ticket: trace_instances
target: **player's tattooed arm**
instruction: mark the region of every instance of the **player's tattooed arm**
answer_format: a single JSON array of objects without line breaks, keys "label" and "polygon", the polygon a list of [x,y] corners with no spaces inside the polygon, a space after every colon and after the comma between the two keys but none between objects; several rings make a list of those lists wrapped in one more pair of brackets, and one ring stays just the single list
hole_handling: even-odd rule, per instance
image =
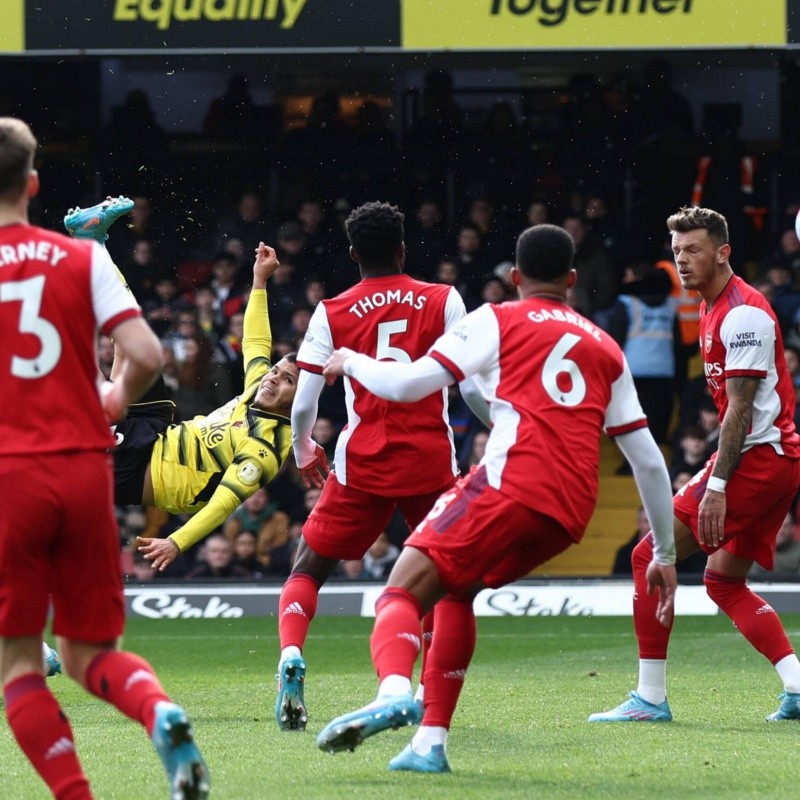
[{"label": "player's tattooed arm", "polygon": [[[759,379],[751,377],[738,376],[729,378],[726,382],[726,389],[728,404],[720,429],[718,452],[713,471],[713,477],[726,481],[730,478],[738,465],[741,455],[744,442],[751,423],[754,399],[758,388]],[[724,488],[719,489],[709,485],[699,506],[698,515],[698,537],[701,544],[716,548],[722,543],[725,533],[725,518],[727,510],[727,500]]]},{"label": "player's tattooed arm", "polygon": [[724,419],[721,424],[717,459],[713,472],[713,476],[726,480],[730,479],[740,460],[743,445],[751,424],[754,401],[760,382],[759,378],[743,376],[726,379],[726,391],[728,403]]}]

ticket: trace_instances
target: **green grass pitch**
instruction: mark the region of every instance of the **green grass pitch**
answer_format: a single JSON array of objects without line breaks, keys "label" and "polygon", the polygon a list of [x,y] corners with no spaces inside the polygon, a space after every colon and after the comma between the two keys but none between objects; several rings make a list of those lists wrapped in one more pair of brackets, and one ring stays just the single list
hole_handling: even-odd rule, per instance
[{"label": "green grass pitch", "polygon": [[[273,718],[277,650],[276,623],[271,619],[130,621],[125,644],[153,662],[170,694],[188,709],[212,774],[214,800],[260,800],[266,798],[337,800],[409,797],[421,800],[543,798],[787,798],[797,794],[800,723],[767,724],[763,717],[776,709],[780,684],[772,667],[751,649],[725,618],[678,618],[673,636],[669,669],[670,701],[675,721],[669,724],[586,724],[587,714],[615,706],[636,683],[636,653],[630,618],[480,618],[478,648],[452,728],[448,752],[454,773],[446,776],[388,772],[386,762],[410,740],[411,728],[379,735],[351,753],[332,756],[315,749],[314,735],[332,718],[372,699],[376,684],[367,653],[371,619],[321,617],[314,621],[305,652],[308,667],[305,693],[311,719],[306,733],[279,732]],[[72,721],[82,759],[99,800],[164,800],[169,794],[160,764],[143,730],[61,676],[49,682]],[[36,800],[50,796],[16,747],[5,721],[0,728],[0,796],[13,800]],[[800,639],[800,615],[783,616],[793,641]]]}]

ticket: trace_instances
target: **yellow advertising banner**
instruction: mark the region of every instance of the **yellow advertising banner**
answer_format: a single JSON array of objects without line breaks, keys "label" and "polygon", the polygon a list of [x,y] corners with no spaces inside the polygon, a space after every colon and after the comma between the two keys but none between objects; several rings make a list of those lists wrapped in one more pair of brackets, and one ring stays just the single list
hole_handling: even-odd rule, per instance
[{"label": "yellow advertising banner", "polygon": [[770,46],[786,45],[787,39],[787,0],[602,0],[402,0],[402,47],[410,49],[535,49],[615,47],[624,48],[655,47],[659,48]]},{"label": "yellow advertising banner", "polygon": [[25,48],[24,29],[25,9],[24,4],[26,0],[0,0],[0,52],[22,52]]}]

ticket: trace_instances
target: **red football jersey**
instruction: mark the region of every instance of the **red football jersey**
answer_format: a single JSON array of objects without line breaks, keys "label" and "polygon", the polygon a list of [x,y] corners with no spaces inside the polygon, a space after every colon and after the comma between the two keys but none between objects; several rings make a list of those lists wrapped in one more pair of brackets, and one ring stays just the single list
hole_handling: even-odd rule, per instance
[{"label": "red football jersey", "polygon": [[80,241],[31,225],[15,224],[0,228],[0,420],[0,455],[6,455],[107,449],[114,444],[99,398],[96,342],[98,329],[108,333],[122,321],[141,312],[130,294],[125,290],[106,251],[97,244]]},{"label": "red football jersey", "polygon": [[751,425],[743,446],[743,451],[757,444],[770,444],[780,453],[800,458],[800,441],[794,425],[795,401],[794,387],[786,366],[781,330],[773,310],[764,296],[735,274],[709,310],[704,302],[701,306],[700,341],[706,380],[722,421],[727,409],[726,379],[738,376],[750,376],[761,378],[754,402]]},{"label": "red football jersey", "polygon": [[520,503],[555,519],[579,542],[596,505],[601,436],[604,428],[610,437],[648,426],[623,354],[609,335],[561,302],[544,298],[532,298],[479,308],[435,344],[430,354],[460,380],[468,373],[491,404],[493,425],[483,458],[489,484]]},{"label": "red football jersey", "polygon": [[[338,482],[364,491],[387,496],[407,496],[429,492],[448,483],[458,474],[452,435],[447,415],[446,390],[410,404],[388,402],[370,393],[356,381],[344,378],[348,422],[338,438],[334,462]],[[318,374],[335,348],[345,347],[378,359],[409,363],[423,356],[440,335],[454,326],[465,314],[464,304],[456,290],[446,285],[421,282],[403,274],[384,277],[367,278],[334,298],[322,301],[314,312],[297,358],[299,368]]]}]

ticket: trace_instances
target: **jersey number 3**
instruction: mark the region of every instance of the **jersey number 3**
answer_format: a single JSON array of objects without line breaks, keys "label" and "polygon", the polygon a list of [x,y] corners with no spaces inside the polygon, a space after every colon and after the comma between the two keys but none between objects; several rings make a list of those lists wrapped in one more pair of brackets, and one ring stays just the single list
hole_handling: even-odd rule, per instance
[{"label": "jersey number 3", "polygon": [[11,361],[11,373],[16,377],[26,379],[34,379],[43,377],[52,371],[59,361],[62,350],[62,341],[57,329],[52,323],[40,316],[40,312],[45,281],[45,277],[41,275],[24,280],[0,284],[0,302],[21,301],[18,331],[24,334],[31,334],[39,340],[40,348],[39,354],[32,359],[14,355]]},{"label": "jersey number 3", "polygon": [[552,399],[561,406],[572,407],[578,405],[584,398],[586,394],[586,383],[579,366],[575,361],[566,357],[569,352],[577,343],[581,341],[581,337],[572,333],[565,333],[558,341],[548,355],[542,368],[541,379],[545,390]]}]

